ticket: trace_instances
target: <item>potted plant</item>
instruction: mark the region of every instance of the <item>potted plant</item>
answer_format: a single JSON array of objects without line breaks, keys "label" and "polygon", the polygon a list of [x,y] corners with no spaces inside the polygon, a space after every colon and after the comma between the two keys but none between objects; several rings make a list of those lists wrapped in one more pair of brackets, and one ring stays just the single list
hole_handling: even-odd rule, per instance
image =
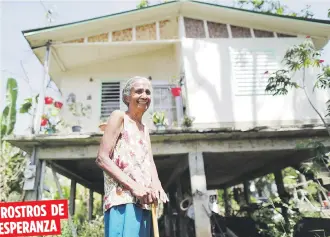
[{"label": "potted plant", "polygon": [[165,112],[161,111],[157,112],[154,112],[152,116],[152,118],[153,122],[156,127],[158,131],[162,131],[166,130],[166,126],[168,125],[168,121],[166,117],[165,116]]},{"label": "potted plant", "polygon": [[[56,101],[54,98],[47,96],[44,98],[44,102],[45,106],[44,109],[44,113],[41,118],[41,130],[42,130],[47,134],[52,134],[57,132],[57,127],[56,127],[61,121],[59,117],[58,116],[63,105],[63,103],[59,101]],[[27,102],[33,102],[29,100],[28,100]]]},{"label": "potted plant", "polygon": [[91,108],[90,105],[84,106],[83,103],[74,101],[68,104],[69,109],[73,116],[76,117],[76,122],[72,127],[72,132],[80,132],[82,128],[81,125],[81,118],[87,115],[88,115],[89,112]]},{"label": "potted plant", "polygon": [[185,115],[182,123],[182,126],[187,129],[191,127],[195,118],[187,116],[188,115]]}]

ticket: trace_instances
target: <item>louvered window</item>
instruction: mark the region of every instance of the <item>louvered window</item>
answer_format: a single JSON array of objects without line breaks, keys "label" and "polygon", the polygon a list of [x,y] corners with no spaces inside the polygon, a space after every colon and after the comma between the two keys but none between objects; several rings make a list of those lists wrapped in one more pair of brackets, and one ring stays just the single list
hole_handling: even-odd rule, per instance
[{"label": "louvered window", "polygon": [[272,51],[262,50],[258,50],[236,49],[231,48],[230,51],[231,62],[232,68],[232,72],[235,84],[235,95],[267,95],[268,93],[264,91],[268,83],[268,79],[269,75],[264,73],[267,72],[271,73],[278,69],[278,64],[275,53]]},{"label": "louvered window", "polygon": [[120,89],[120,83],[118,82],[103,82],[102,85],[102,90],[101,109],[101,118],[106,118],[110,116],[110,115],[112,111],[120,109],[120,100],[121,102],[120,94],[121,96]]}]

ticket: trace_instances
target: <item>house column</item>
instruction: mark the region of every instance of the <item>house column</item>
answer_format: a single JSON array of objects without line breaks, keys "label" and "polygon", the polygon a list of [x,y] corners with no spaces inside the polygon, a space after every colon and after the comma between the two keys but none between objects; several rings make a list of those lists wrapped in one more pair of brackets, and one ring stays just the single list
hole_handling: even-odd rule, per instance
[{"label": "house column", "polygon": [[[25,177],[23,189],[24,191],[23,200],[35,200],[42,199],[42,197],[45,167],[46,164],[44,160],[38,160],[38,147],[34,146],[32,154],[24,173],[24,179]],[[44,65],[44,76],[42,80],[41,79],[39,94],[38,102],[35,117],[34,115],[33,133],[36,135],[40,133],[41,121],[41,117],[43,113],[44,109],[45,86],[46,82],[49,78],[49,66],[51,46],[51,42],[49,40],[46,44],[46,49]]]},{"label": "house column", "polygon": [[206,179],[204,167],[204,163],[203,156],[201,152],[190,152],[189,155],[189,167],[190,173],[191,189],[193,200],[194,211],[195,221],[195,227],[196,237],[211,237],[211,224],[209,214],[209,197],[207,192]]}]

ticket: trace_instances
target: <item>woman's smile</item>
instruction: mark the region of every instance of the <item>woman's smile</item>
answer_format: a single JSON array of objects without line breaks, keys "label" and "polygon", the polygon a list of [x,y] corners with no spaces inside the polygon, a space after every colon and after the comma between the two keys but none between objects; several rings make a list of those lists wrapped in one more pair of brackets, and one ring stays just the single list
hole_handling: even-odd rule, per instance
[{"label": "woman's smile", "polygon": [[140,104],[148,104],[149,100],[138,100],[137,103]]}]

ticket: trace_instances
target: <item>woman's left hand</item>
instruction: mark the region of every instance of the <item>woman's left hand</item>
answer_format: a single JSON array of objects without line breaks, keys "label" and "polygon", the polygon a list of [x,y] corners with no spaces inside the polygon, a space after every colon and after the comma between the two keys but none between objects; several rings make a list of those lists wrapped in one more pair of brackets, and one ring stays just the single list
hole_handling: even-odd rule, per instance
[{"label": "woman's left hand", "polygon": [[154,192],[156,193],[157,199],[163,202],[164,203],[168,202],[169,200],[167,196],[167,195],[163,189],[161,184],[160,181],[155,181],[157,182],[153,182],[151,187]]}]

